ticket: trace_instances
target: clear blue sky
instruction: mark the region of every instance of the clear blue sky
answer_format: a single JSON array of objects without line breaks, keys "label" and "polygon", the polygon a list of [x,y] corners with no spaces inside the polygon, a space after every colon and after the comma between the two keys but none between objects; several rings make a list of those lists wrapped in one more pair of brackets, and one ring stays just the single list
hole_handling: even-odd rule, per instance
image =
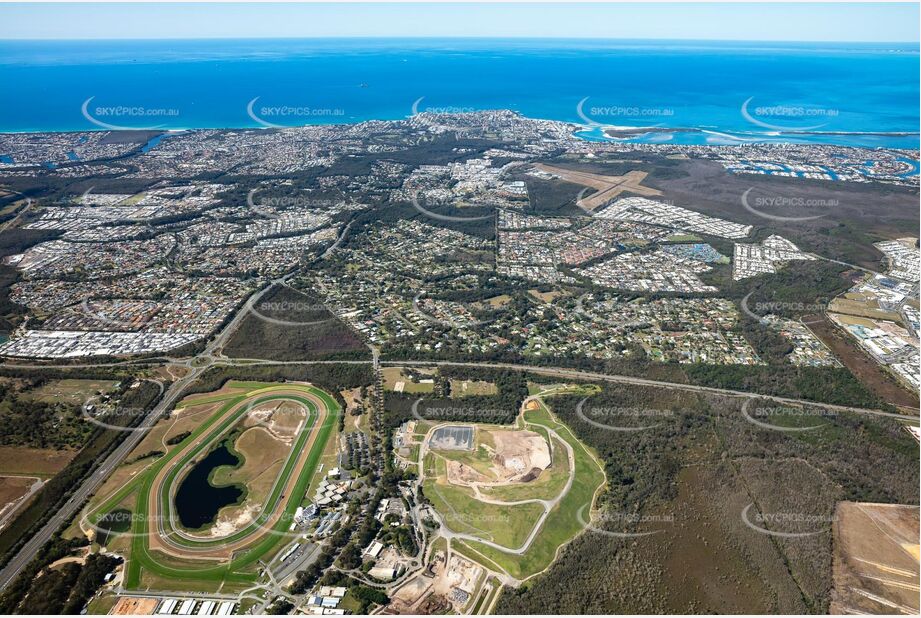
[{"label": "clear blue sky", "polygon": [[167,4],[18,3],[0,5],[0,39],[200,38],[355,37],[561,37],[790,41],[919,42],[919,5],[915,3],[765,3],[731,4],[718,3],[502,4],[370,3],[358,4],[243,4],[223,3]]}]

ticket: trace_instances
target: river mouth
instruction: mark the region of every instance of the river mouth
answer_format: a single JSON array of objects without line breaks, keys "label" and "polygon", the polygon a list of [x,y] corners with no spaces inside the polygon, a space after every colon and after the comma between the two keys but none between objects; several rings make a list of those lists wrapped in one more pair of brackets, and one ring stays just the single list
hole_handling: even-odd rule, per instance
[{"label": "river mouth", "polygon": [[181,525],[188,530],[200,530],[210,524],[215,523],[218,514],[222,508],[239,503],[246,493],[244,488],[236,484],[217,486],[212,483],[212,476],[218,468],[224,466],[237,467],[242,464],[242,458],[231,450],[226,441],[211,451],[205,458],[195,464],[179,485],[174,498],[176,511]]}]

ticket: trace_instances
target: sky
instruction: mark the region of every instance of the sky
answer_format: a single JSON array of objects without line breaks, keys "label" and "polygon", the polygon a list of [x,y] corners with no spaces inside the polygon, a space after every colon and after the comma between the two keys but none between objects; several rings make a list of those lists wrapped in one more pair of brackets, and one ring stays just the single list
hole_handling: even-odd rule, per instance
[{"label": "sky", "polygon": [[568,4],[546,3],[471,4],[451,3],[370,3],[312,4],[226,3],[166,4],[78,3],[0,3],[0,39],[119,39],[217,38],[408,37],[502,37],[729,40],[772,41],[919,42],[919,3],[605,3]]}]

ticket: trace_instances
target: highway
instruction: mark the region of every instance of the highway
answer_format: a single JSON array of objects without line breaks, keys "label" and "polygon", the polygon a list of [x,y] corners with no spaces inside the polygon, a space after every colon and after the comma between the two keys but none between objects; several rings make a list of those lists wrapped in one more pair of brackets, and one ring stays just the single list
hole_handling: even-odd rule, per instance
[{"label": "highway", "polygon": [[193,370],[185,377],[173,383],[156,406],[147,414],[139,425],[128,430],[128,434],[118,446],[104,460],[101,464],[73,493],[64,506],[51,516],[38,532],[30,538],[0,572],[0,590],[5,588],[35,556],[57,530],[72,519],[85,501],[100,487],[107,477],[107,473],[119,465],[123,460],[137,445],[164,412],[169,411],[184,388],[198,377],[198,372]]},{"label": "highway", "polygon": [[128,435],[81,484],[73,493],[63,507],[53,514],[37,533],[30,538],[0,572],[0,590],[5,589],[35,556],[56,531],[73,518],[86,500],[94,494],[106,479],[108,472],[115,469],[140,442],[149,430],[163,414],[171,410],[188,385],[192,384],[200,375],[214,364],[214,354],[219,352],[238,327],[257,301],[276,283],[284,283],[290,274],[269,283],[252,295],[235,316],[206,347],[200,354],[181,363],[190,369],[185,376],[172,383],[160,400],[136,427],[127,430]]},{"label": "highway", "polygon": [[[275,284],[284,284],[293,272],[271,282],[250,297],[235,316],[201,353],[189,359],[168,359],[189,369],[187,375],[171,384],[161,400],[143,420],[105,460],[96,471],[81,484],[67,502],[20,550],[0,572],[0,591],[8,585],[51,537],[55,531],[74,516],[80,507],[99,487],[105,479],[105,472],[115,469],[162,415],[171,409],[186,387],[212,366],[304,365],[317,364],[362,364],[392,366],[396,365],[478,367],[523,371],[560,378],[636,385],[743,398],[760,398],[778,403],[802,406],[819,406],[830,410],[892,418],[915,424],[919,424],[919,417],[865,408],[819,403],[800,399],[628,376],[565,368],[506,363],[418,360],[379,360],[376,352],[372,360],[342,361],[275,361],[260,359],[228,359],[221,355],[222,348],[252,309],[253,305]],[[61,368],[101,367],[132,363],[132,360],[118,363],[106,363],[57,366]],[[21,365],[6,363],[7,367],[45,369],[56,365]]]},{"label": "highway", "polygon": [[[889,412],[882,410],[817,402],[809,400],[712,387],[643,378],[618,374],[610,374],[567,368],[510,363],[446,361],[419,359],[395,360],[381,360],[374,358],[380,366],[440,366],[477,367],[515,370],[554,377],[588,381],[596,381],[654,387],[691,392],[708,393],[748,399],[758,398],[791,405],[821,407],[831,410],[892,418],[915,424],[919,423],[919,416]],[[276,361],[260,359],[219,359],[214,361],[215,365],[242,366],[276,365],[347,364],[371,364],[373,361],[361,360],[323,361]]]},{"label": "highway", "polygon": [[536,366],[506,363],[486,363],[439,361],[408,361],[380,361],[382,365],[412,365],[461,366],[475,366],[523,371],[550,376],[575,379],[658,387],[668,389],[708,393],[745,398],[759,398],[792,405],[821,407],[831,410],[893,418],[918,424],[919,417],[879,410],[823,403],[800,399],[741,391],[648,379],[639,377],[600,373],[573,369]]}]

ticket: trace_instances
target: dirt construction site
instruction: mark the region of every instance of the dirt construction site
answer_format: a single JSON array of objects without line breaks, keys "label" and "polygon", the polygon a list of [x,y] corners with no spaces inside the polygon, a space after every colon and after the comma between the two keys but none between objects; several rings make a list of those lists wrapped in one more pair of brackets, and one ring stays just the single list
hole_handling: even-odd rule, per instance
[{"label": "dirt construction site", "polygon": [[[505,484],[527,482],[534,479],[553,462],[549,443],[540,435],[534,432],[525,430],[488,430],[478,429],[475,459],[466,461],[449,458],[447,462],[447,476],[451,483],[462,485],[489,483]],[[431,448],[438,448],[437,443],[432,441]]]},{"label": "dirt construction site", "polygon": [[833,579],[834,585],[830,614],[898,614],[919,615],[919,507],[914,505],[881,504],[848,502],[841,502],[837,506],[834,527]]},{"label": "dirt construction site", "polygon": [[475,595],[485,574],[483,568],[455,553],[446,559],[444,551],[437,551],[433,557],[428,569],[402,586],[395,592],[385,613],[394,614],[419,614],[437,607],[445,609],[453,607],[454,612],[460,613]]}]

